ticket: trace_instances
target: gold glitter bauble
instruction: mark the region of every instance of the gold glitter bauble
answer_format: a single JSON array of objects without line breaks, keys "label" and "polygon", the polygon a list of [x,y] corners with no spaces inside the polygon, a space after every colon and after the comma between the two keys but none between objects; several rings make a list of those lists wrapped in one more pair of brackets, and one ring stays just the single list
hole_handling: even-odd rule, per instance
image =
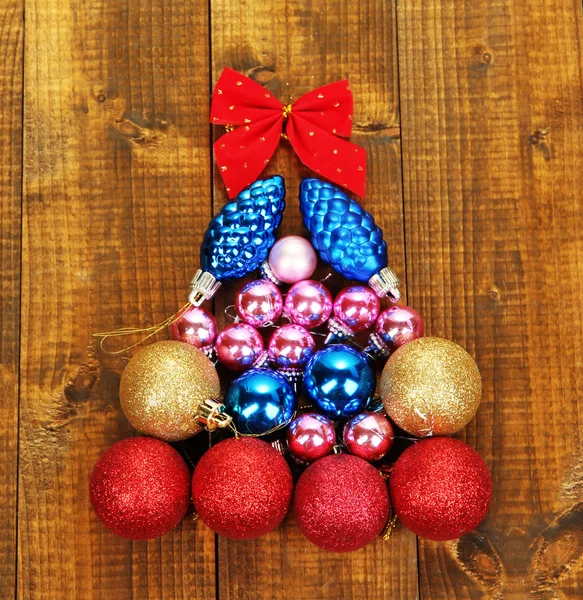
[{"label": "gold glitter bauble", "polygon": [[427,337],[414,340],[402,346],[390,357],[383,370],[380,387],[382,402],[389,417],[400,427],[411,434],[420,437],[426,437],[432,435],[450,435],[462,429],[472,418],[476,412],[480,402],[482,390],[481,376],[474,360],[463,348],[451,341],[436,337]]},{"label": "gold glitter bauble", "polygon": [[140,432],[168,441],[178,441],[191,437],[202,430],[202,426],[197,422],[196,415],[199,406],[208,399],[217,399],[220,394],[220,384],[217,372],[208,357],[201,351],[184,343],[175,341],[162,341],[150,345],[139,351],[128,363],[121,378],[120,389],[121,407],[131,425]]}]

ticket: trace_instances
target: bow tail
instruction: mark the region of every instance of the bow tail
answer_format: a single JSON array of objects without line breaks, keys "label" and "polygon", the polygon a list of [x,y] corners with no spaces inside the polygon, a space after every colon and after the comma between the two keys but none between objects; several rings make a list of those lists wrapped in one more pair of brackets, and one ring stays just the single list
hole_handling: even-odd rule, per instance
[{"label": "bow tail", "polygon": [[234,198],[238,193],[257,179],[266,166],[276,149],[280,138],[283,116],[279,113],[251,124],[239,127],[223,135],[214,143],[215,157],[229,197]]},{"label": "bow tail", "polygon": [[303,118],[299,112],[292,112],[287,124],[286,133],[299,158],[307,167],[337,184],[347,189],[364,198],[366,186],[366,150],[344,139],[331,134]]}]

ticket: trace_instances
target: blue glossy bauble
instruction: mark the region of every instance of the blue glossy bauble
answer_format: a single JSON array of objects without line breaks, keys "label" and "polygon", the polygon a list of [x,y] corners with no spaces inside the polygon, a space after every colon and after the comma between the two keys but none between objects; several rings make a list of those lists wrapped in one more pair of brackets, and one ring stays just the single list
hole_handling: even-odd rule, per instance
[{"label": "blue glossy bauble", "polygon": [[328,263],[339,273],[349,279],[365,282],[388,265],[388,254],[382,231],[376,224],[372,215],[363,209],[357,201],[348,197],[343,191],[331,184],[315,178],[307,178],[302,181],[299,194],[300,206],[304,223],[311,235],[312,244],[324,261]]},{"label": "blue glossy bauble", "polygon": [[224,399],[227,413],[232,416],[235,426],[240,433],[247,434],[262,434],[289,421],[295,411],[295,399],[292,388],[286,377],[275,371],[265,368],[256,368],[248,371],[235,380],[231,385]]},{"label": "blue glossy bauble", "polygon": [[376,385],[375,373],[370,364],[365,354],[348,345],[336,344],[324,348],[315,354],[307,364],[304,376],[304,383],[307,394],[317,405],[324,414],[332,418],[348,418],[366,409],[374,393]]},{"label": "blue glossy bauble", "polygon": [[275,241],[274,234],[280,223],[285,205],[285,189],[283,177],[277,175],[264,180],[258,180],[239,194],[235,199],[224,206],[218,215],[212,219],[205,234],[201,248],[201,269],[211,273],[219,281],[226,281],[242,277],[259,267],[266,258]]}]

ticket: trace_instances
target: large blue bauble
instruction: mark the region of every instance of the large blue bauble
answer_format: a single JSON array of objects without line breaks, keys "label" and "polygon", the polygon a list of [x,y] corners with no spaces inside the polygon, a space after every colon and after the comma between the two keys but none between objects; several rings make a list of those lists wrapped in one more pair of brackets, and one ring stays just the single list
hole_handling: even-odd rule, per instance
[{"label": "large blue bauble", "polygon": [[286,377],[275,371],[265,368],[256,368],[248,371],[233,381],[224,399],[227,414],[231,415],[238,431],[242,433],[261,434],[281,425],[290,420],[295,410],[295,398],[291,387]]},{"label": "large blue bauble", "polygon": [[335,344],[318,351],[308,362],[304,377],[304,384],[307,393],[319,407],[325,415],[334,418],[348,418],[366,409],[374,393],[376,385],[376,376],[365,354],[349,346],[341,344]]},{"label": "large blue bauble", "polygon": [[219,282],[240,278],[258,268],[267,257],[268,253],[275,241],[274,234],[280,223],[285,205],[285,187],[283,178],[277,175],[264,180],[258,180],[240,193],[235,199],[224,206],[218,215],[212,219],[205,234],[201,248],[201,269],[211,273]]},{"label": "large blue bauble", "polygon": [[315,178],[307,178],[302,181],[299,194],[300,206],[304,223],[311,235],[312,244],[324,261],[328,263],[339,273],[349,279],[365,282],[388,265],[388,254],[382,231],[376,224],[372,215],[363,209],[357,201],[348,197],[343,191],[331,184]]}]

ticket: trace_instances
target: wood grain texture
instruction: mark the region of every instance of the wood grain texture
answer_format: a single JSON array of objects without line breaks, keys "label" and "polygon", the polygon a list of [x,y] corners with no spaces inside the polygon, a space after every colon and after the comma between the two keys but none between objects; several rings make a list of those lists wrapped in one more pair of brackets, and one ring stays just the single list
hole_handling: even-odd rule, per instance
[{"label": "wood grain texture", "polygon": [[[395,11],[393,4],[378,0],[369,0],[359,5],[345,0],[319,0],[308,4],[273,0],[241,4],[234,0],[214,0],[211,4],[211,29],[213,80],[217,79],[222,69],[227,66],[244,73],[263,85],[283,102],[291,102],[312,89],[338,79],[349,78],[355,101],[353,141],[367,148],[369,170],[366,208],[372,212],[385,231],[393,266],[403,277],[404,273],[404,244],[403,235]],[[379,540],[362,550],[344,556],[319,550],[302,537],[290,514],[280,529],[258,540],[240,543],[219,538],[219,597],[226,599],[349,599],[414,598],[417,594],[416,542],[414,536],[399,527],[388,544]],[[290,147],[282,143],[265,173],[284,175],[287,189],[287,206],[280,234],[304,232],[296,193],[301,179],[310,173],[301,166]],[[226,198],[220,175],[215,169],[215,211],[220,209]],[[236,286],[228,286],[216,303],[216,314],[220,314],[233,295]]]},{"label": "wood grain texture", "polygon": [[494,499],[488,519],[471,536],[446,544],[420,542],[419,571],[422,598],[470,598],[540,599],[580,597],[583,586],[583,456],[581,450],[582,407],[580,402],[582,349],[583,247],[581,196],[583,161],[580,142],[583,107],[581,36],[583,29],[581,3],[567,0],[534,3],[523,0],[478,0],[474,2],[398,0],[398,14],[406,235],[409,301],[424,313],[429,333],[455,339],[476,356],[484,381],[484,400],[476,418],[462,435],[485,457],[494,475]]},{"label": "wood grain texture", "polygon": [[2,275],[0,285],[0,420],[3,430],[0,436],[0,519],[2,526],[0,533],[0,599],[13,598],[16,579],[16,560],[18,440],[19,352],[20,322],[20,260],[21,238],[22,129],[23,57],[23,1],[11,0],[0,3],[0,153],[0,271]]},{"label": "wood grain texture", "polygon": [[131,0],[124,2],[61,0],[32,0],[26,4],[25,82],[25,172],[22,313],[21,457],[20,461],[18,595],[20,599],[206,598],[215,596],[214,536],[187,518],[177,530],[156,541],[132,543],[108,533],[93,515],[88,498],[88,482],[93,464],[108,446],[132,433],[119,408],[118,387],[123,360],[105,359],[96,349],[90,333],[122,326],[148,324],[162,319],[184,303],[190,277],[198,266],[198,247],[210,215],[208,16],[206,1]]}]

